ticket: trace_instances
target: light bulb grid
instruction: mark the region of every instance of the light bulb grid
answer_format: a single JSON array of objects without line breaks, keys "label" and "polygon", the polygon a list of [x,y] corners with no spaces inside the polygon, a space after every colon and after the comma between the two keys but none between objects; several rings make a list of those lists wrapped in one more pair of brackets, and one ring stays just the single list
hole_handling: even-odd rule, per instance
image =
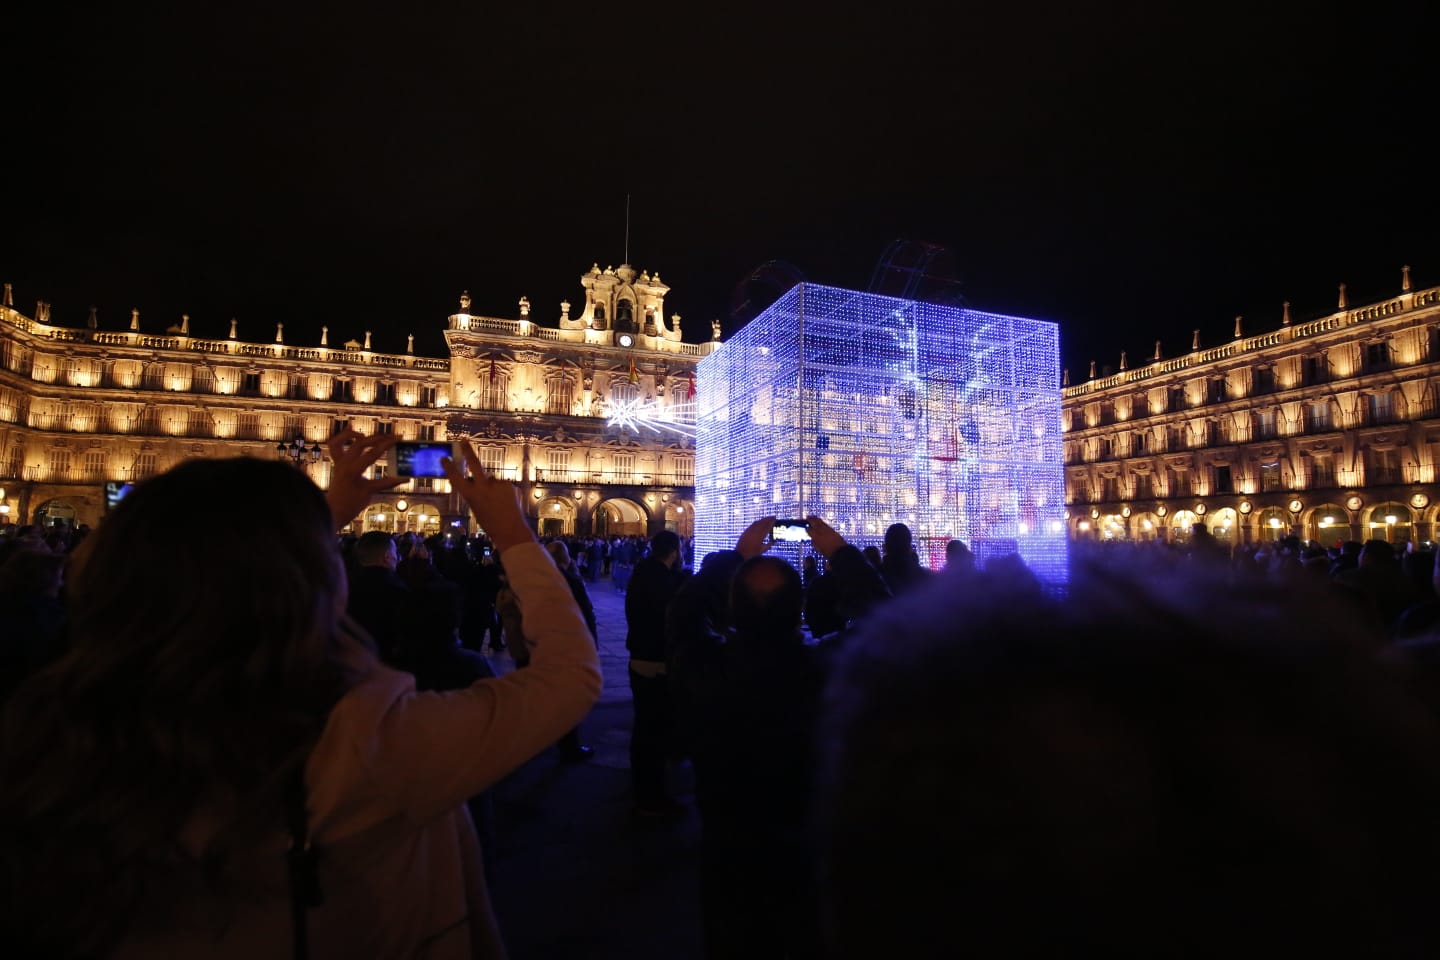
[{"label": "light bulb grid", "polygon": [[[819,515],[855,545],[880,544],[886,527],[898,520],[910,525],[923,563],[941,566],[945,541],[959,537],[984,557],[1016,552],[1047,582],[1064,582],[1066,561],[1059,377],[1058,330],[1055,324],[809,284],[798,285],[698,364],[696,408],[696,556],[733,547],[741,531],[757,517]],[[795,562],[808,547],[786,543],[772,548]]]}]

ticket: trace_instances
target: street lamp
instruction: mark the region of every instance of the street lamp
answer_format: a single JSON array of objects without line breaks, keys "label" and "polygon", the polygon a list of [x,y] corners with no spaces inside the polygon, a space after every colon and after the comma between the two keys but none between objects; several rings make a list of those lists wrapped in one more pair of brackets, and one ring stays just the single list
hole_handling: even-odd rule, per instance
[{"label": "street lamp", "polygon": [[308,448],[302,437],[298,437],[289,444],[282,441],[276,447],[277,457],[282,460],[288,460],[297,466],[302,465],[306,462],[313,463],[318,463],[324,453],[318,441]]},{"label": "street lamp", "polygon": [[1394,543],[1393,532],[1398,519],[1396,515],[1391,514],[1384,517],[1387,528],[1387,542]]}]

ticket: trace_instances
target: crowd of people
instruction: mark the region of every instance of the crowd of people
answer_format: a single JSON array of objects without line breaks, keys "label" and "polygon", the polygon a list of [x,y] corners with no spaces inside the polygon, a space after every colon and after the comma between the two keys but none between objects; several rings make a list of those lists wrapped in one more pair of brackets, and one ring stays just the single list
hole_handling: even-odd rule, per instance
[{"label": "crowd of people", "polygon": [[[589,758],[581,723],[601,692],[594,588],[623,591],[632,719],[629,759],[634,817],[654,824],[687,815],[666,772],[677,761],[692,765],[701,839],[697,886],[707,958],[1030,956],[1433,956],[1440,944],[1428,918],[1440,845],[1440,565],[1435,551],[1374,541],[1323,546],[1292,539],[1231,550],[1198,528],[1184,545],[1075,547],[1067,584],[1042,583],[1014,556],[981,562],[956,539],[941,571],[922,566],[906,525],[893,524],[878,547],[851,545],[821,516],[807,518],[811,550],[798,567],[770,552],[773,517],[758,518],[730,548],[699,558],[670,530],[646,538],[536,538],[512,485],[486,475],[471,451],[445,469],[486,536],[335,536],[389,480],[364,475],[394,440],[346,432],[330,442],[336,472],[325,495],[289,466],[246,459],[190,462],[141,485],[89,536],[52,544],[31,532],[0,547],[5,712],[0,749],[0,937],[27,956],[505,956],[489,902],[492,786],[549,748],[565,763]],[[280,508],[243,518],[223,490],[248,489]]]}]

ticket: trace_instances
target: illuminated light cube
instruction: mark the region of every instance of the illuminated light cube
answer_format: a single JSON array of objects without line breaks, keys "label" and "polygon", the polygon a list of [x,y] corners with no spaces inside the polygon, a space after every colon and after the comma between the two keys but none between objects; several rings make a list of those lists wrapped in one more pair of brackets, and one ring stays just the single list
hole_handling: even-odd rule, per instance
[{"label": "illuminated light cube", "polygon": [[[1058,327],[1051,323],[806,283],[795,287],[698,364],[696,383],[696,562],[715,549],[733,549],[742,530],[761,516],[824,518],[853,545],[881,544],[887,526],[899,520],[910,526],[922,562],[934,569],[944,566],[944,546],[950,538],[966,541],[980,561],[1017,552],[1031,570],[1052,585],[1066,581],[1067,555],[1062,454]],[[779,542],[771,549],[798,564],[809,545]]]}]

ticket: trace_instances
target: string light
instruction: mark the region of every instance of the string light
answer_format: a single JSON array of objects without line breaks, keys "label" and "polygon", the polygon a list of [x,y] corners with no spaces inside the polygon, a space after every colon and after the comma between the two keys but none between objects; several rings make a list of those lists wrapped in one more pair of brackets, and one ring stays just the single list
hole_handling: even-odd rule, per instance
[{"label": "string light", "polygon": [[[759,516],[820,516],[856,546],[879,542],[890,523],[905,522],[911,529],[923,563],[942,566],[946,540],[960,538],[981,558],[1016,552],[1037,575],[1055,584],[1066,580],[1058,328],[1050,323],[804,283],[795,287],[698,364],[696,375],[696,556],[733,547],[740,533]],[[777,544],[772,550],[797,561],[801,546]]]}]

